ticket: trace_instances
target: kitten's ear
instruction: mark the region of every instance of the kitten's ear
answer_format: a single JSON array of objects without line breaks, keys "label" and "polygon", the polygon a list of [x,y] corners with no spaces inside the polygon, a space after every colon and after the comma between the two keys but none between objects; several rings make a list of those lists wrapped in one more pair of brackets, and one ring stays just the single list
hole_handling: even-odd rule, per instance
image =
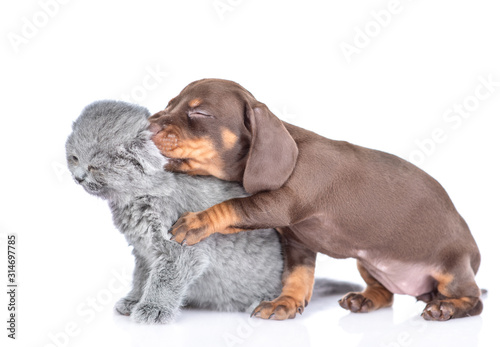
[{"label": "kitten's ear", "polygon": [[139,158],[133,151],[133,150],[128,144],[124,145],[121,145],[117,148],[119,157],[122,158],[131,164],[135,166],[137,170],[144,174],[146,171],[143,164]]},{"label": "kitten's ear", "polygon": [[161,161],[161,157],[156,155],[152,155],[152,153],[156,153],[157,149],[150,139],[150,135],[149,131],[144,131],[139,134],[134,139],[123,146],[123,150],[126,154],[127,158],[137,166],[138,164],[142,169],[143,173],[150,174],[162,169],[163,165]]}]

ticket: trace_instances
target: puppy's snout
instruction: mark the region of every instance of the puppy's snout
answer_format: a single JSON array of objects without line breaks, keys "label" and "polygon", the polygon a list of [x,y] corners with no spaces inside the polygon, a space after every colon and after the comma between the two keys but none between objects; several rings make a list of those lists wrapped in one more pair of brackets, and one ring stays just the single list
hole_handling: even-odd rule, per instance
[{"label": "puppy's snout", "polygon": [[149,127],[149,130],[152,134],[154,136],[160,132],[163,128],[163,127],[156,123],[151,123]]},{"label": "puppy's snout", "polygon": [[164,110],[162,110],[150,116],[148,119],[151,124],[155,123],[158,124],[162,124],[169,118],[167,112]]},{"label": "puppy's snout", "polygon": [[164,155],[174,150],[179,147],[179,139],[177,135],[175,133],[163,131],[156,134],[152,139],[155,144],[160,150]]}]

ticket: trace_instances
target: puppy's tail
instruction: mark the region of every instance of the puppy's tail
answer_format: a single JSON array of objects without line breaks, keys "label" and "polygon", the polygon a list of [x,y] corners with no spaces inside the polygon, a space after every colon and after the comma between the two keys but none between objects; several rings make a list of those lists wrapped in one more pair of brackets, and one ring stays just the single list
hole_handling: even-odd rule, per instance
[{"label": "puppy's tail", "polygon": [[322,278],[316,278],[313,289],[313,297],[322,297],[334,295],[340,295],[345,294],[349,292],[355,292],[362,291],[363,287],[361,285],[349,282],[338,281],[330,279]]}]

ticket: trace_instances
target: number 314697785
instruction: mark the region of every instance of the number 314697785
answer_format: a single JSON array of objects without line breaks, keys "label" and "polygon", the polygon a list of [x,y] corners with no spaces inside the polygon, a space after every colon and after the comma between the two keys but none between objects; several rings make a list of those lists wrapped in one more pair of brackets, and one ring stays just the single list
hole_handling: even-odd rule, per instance
[{"label": "number 314697785", "polygon": [[10,235],[9,234],[7,244],[8,242],[8,280],[11,284],[16,282],[16,251],[15,247],[16,243],[16,239],[15,235]]}]

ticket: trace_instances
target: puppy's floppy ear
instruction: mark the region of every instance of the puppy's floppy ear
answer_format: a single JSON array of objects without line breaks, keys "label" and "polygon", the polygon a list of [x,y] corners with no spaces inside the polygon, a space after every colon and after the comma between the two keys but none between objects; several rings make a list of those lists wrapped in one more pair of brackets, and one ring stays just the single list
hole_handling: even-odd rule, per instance
[{"label": "puppy's floppy ear", "polygon": [[260,103],[253,107],[247,105],[245,112],[245,125],[251,133],[251,139],[247,162],[243,176],[243,185],[246,191],[252,194],[261,191],[278,189],[285,183],[291,174],[295,166],[298,154],[298,149],[295,142],[279,118],[269,111],[266,105]]}]

